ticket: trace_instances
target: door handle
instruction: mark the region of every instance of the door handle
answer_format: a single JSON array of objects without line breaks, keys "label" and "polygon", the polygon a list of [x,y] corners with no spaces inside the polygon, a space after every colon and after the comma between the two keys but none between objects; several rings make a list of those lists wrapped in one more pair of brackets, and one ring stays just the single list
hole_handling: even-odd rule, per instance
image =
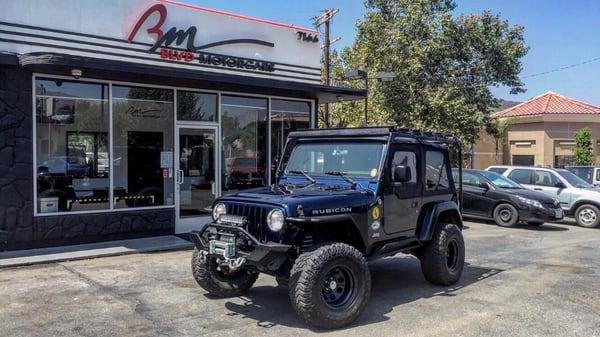
[{"label": "door handle", "polygon": [[211,193],[214,195],[212,196],[216,196],[215,187],[215,182],[213,182],[215,181],[211,182]]},{"label": "door handle", "polygon": [[414,201],[416,202],[411,203],[411,207],[413,208],[417,208],[418,206],[418,202]]},{"label": "door handle", "polygon": [[534,190],[538,191],[542,191],[544,189],[540,188],[534,188]]}]

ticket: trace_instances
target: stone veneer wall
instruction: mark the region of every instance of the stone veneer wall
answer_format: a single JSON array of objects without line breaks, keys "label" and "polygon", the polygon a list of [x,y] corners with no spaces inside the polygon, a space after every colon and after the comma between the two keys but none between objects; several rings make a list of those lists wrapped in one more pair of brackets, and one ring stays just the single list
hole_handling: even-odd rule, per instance
[{"label": "stone veneer wall", "polygon": [[33,217],[33,196],[32,109],[32,73],[15,66],[0,65],[0,250],[38,246],[47,244],[54,245],[68,244],[70,242],[96,241],[126,233],[152,234],[157,233],[173,233],[175,217],[174,209],[165,209],[138,211],[124,211],[105,213]]}]

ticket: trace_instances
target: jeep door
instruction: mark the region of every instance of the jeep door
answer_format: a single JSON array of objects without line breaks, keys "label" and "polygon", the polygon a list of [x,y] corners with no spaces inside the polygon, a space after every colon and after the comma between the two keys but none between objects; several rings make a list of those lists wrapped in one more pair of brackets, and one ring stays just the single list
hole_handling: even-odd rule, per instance
[{"label": "jeep door", "polygon": [[[387,234],[399,233],[414,230],[418,220],[423,186],[422,181],[420,166],[419,150],[415,145],[392,145],[388,159],[383,190],[384,230]],[[394,182],[393,175],[394,167],[399,165],[407,167],[410,171],[410,179],[405,182]]]}]

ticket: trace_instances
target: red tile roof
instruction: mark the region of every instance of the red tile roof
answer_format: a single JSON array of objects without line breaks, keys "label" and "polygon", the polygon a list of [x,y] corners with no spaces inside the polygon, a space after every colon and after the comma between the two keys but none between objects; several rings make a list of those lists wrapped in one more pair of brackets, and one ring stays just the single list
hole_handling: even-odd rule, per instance
[{"label": "red tile roof", "polygon": [[548,91],[548,92],[524,102],[509,108],[492,114],[492,117],[501,118],[533,116],[551,114],[596,114],[600,115],[600,107],[579,101]]}]

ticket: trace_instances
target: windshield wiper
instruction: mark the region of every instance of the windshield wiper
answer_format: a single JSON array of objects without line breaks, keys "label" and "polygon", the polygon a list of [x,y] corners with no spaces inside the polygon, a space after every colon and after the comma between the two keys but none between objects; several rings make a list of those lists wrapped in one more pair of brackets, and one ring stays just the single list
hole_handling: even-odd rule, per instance
[{"label": "windshield wiper", "polygon": [[356,186],[358,183],[348,176],[347,173],[339,171],[329,171],[324,173],[327,175],[340,176],[342,177],[348,182],[352,184],[352,186]]},{"label": "windshield wiper", "polygon": [[311,184],[315,184],[316,182],[316,180],[310,176],[308,175],[306,171],[296,170],[290,170],[289,173],[295,174],[299,174],[303,175],[306,179],[310,181]]}]

